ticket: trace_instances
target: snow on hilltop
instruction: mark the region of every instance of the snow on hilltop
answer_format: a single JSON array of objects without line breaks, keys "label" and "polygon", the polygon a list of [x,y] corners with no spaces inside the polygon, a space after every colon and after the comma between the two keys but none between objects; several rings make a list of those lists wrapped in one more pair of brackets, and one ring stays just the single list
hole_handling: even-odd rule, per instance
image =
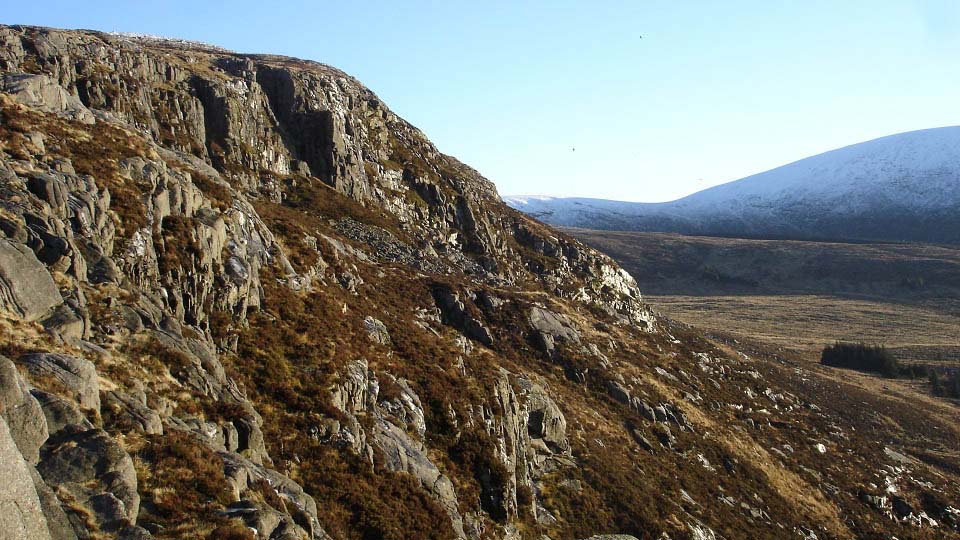
[{"label": "snow on hilltop", "polygon": [[739,180],[704,190],[678,200],[664,203],[634,203],[596,199],[536,197],[503,197],[506,204],[553,224],[589,228],[680,232],[684,233],[935,241],[960,243],[960,136],[960,125],[902,133],[834,150]]}]

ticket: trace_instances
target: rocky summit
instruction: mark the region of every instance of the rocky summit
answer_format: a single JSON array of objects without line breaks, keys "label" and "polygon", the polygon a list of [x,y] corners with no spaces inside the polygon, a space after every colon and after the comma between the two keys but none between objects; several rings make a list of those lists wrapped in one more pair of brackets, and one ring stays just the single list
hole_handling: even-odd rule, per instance
[{"label": "rocky summit", "polygon": [[0,539],[568,539],[950,538],[960,536],[960,467],[947,453],[917,454],[909,441],[877,436],[889,418],[841,407],[806,369],[758,358],[652,313],[632,278],[607,257],[503,204],[491,182],[437,148],[357,81],[330,66],[286,57],[240,54],[202,44],[140,36],[3,25],[0,34],[0,448]]}]

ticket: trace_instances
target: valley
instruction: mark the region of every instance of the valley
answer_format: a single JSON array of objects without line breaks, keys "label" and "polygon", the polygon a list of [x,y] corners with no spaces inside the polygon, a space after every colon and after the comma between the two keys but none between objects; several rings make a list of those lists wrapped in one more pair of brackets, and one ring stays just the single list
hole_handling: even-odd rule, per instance
[{"label": "valley", "polygon": [[860,341],[887,346],[902,362],[947,367],[960,366],[960,248],[927,244],[887,243],[837,243],[682,236],[670,233],[646,233],[566,229],[571,234],[617,259],[637,280],[650,303],[660,312],[714,334],[740,340],[754,340],[798,355],[806,361],[816,362],[823,347],[837,341]]}]

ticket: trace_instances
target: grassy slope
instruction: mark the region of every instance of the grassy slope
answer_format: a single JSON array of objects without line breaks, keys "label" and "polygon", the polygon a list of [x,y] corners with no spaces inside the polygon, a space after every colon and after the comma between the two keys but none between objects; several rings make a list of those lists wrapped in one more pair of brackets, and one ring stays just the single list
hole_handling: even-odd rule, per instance
[{"label": "grassy slope", "polygon": [[[956,424],[959,403],[931,396],[926,381],[892,380],[869,374],[825,367],[816,363],[823,345],[839,339],[886,343],[901,360],[960,367],[960,249],[918,244],[848,244],[691,237],[672,234],[569,230],[574,236],[614,257],[636,278],[648,301],[669,316],[708,331],[717,343],[732,345],[731,354],[745,353],[768,362],[756,363],[768,380],[792,387],[793,391],[841,417],[871,439],[905,449],[923,462],[950,469],[960,462],[960,429]],[[913,281],[907,284],[902,276],[911,268]]]}]

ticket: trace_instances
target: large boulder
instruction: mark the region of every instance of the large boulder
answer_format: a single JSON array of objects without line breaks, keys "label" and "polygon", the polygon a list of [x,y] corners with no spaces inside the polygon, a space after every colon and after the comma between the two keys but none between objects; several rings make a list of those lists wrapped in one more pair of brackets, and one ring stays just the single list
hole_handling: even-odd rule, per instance
[{"label": "large boulder", "polygon": [[43,378],[52,378],[56,384],[77,401],[81,407],[99,412],[100,408],[99,385],[96,368],[90,361],[72,356],[58,353],[32,353],[20,357],[20,363],[25,366],[32,377]]},{"label": "large boulder", "polygon": [[12,437],[5,420],[0,417],[0,476],[3,480],[3,489],[0,489],[0,540],[51,540],[48,527],[30,471],[31,467],[23,458]]},{"label": "large boulder", "polygon": [[46,483],[61,493],[68,493],[75,504],[84,509],[97,528],[103,531],[117,531],[135,522],[139,511],[140,498],[137,489],[137,477],[132,459],[107,433],[99,429],[82,430],[79,426],[68,426],[49,439],[41,451],[41,459],[37,469]]},{"label": "large boulder", "polygon": [[38,320],[54,307],[62,303],[62,298],[50,274],[31,249],[21,244],[14,244],[0,237],[0,311],[9,313],[30,322]]},{"label": "large boulder", "polygon": [[145,401],[118,390],[112,390],[104,393],[103,399],[102,412],[105,421],[113,425],[120,426],[125,430],[134,430],[149,434],[154,434],[158,435],[163,433],[162,421],[158,413],[148,407]]},{"label": "large boulder", "polygon": [[528,320],[534,331],[535,342],[542,351],[548,355],[553,355],[557,341],[576,343],[580,343],[580,334],[574,327],[573,323],[565,316],[535,305],[529,310]]},{"label": "large boulder", "polygon": [[48,426],[39,402],[30,393],[29,387],[20,375],[15,366],[9,359],[0,355],[0,415],[6,422],[12,437],[24,458],[29,462],[35,464],[39,458],[39,449],[48,437]]},{"label": "large boulder", "polygon": [[78,425],[85,429],[92,429],[93,426],[80,410],[71,402],[56,395],[33,388],[30,392],[39,404],[46,421],[48,432],[51,436],[68,426]]},{"label": "large boulder", "polygon": [[[443,323],[459,330],[467,337],[488,346],[493,346],[493,337],[490,331],[478,317],[479,311],[475,307],[471,310],[460,297],[460,294],[453,290],[449,285],[441,284],[435,284],[431,290],[437,307],[440,311]],[[476,314],[471,312],[476,310]]]},{"label": "large boulder", "polygon": [[528,411],[527,430],[532,444],[541,441],[548,451],[552,453],[562,454],[569,453],[571,448],[566,432],[566,420],[562,412],[556,403],[549,395],[543,387],[521,379],[521,385],[528,386],[526,406]]}]

